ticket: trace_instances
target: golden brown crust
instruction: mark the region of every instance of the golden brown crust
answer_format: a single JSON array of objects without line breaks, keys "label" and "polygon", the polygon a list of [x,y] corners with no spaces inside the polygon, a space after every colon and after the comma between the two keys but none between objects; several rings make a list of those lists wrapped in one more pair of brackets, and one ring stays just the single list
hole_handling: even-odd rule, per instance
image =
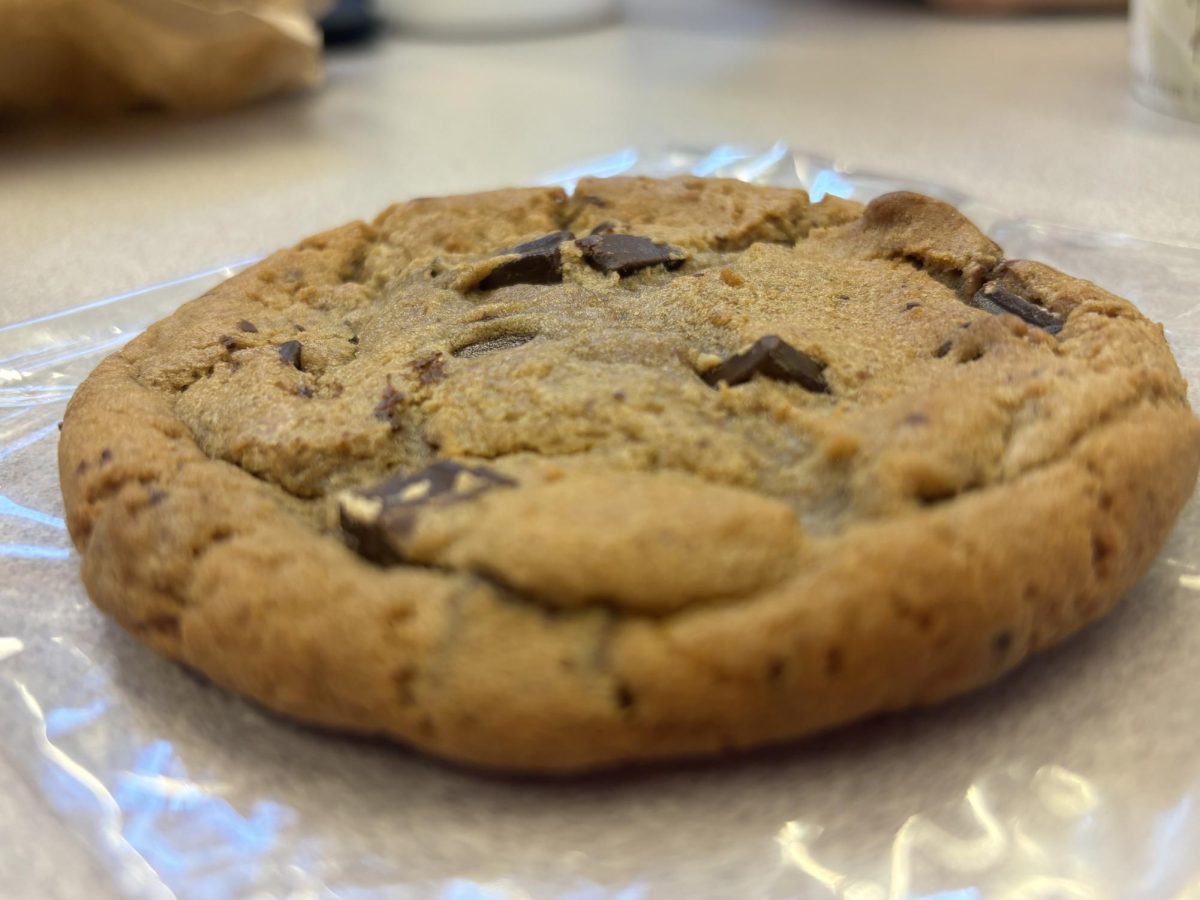
[{"label": "golden brown crust", "polygon": [[[809,207],[802,194],[740,185],[615,180],[582,183],[573,201],[547,189],[394,206],[372,226],[350,225],[280,253],[182,309],[104,362],[80,388],[65,414],[59,460],[68,521],[91,597],[143,641],[269,707],[312,723],[384,735],[468,764],[527,771],[573,771],[629,761],[706,754],[780,741],[876,712],[935,702],[985,683],[1106,612],[1148,565],[1192,489],[1200,459],[1200,433],[1161,331],[1124,300],[1035,263],[1011,262],[949,207],[910,194],[883,198],[843,225],[853,206]],[[590,227],[599,209],[629,230],[688,249],[685,268],[603,279],[566,257],[562,286],[466,292],[424,287],[428,266],[451,271],[548,230]],[[329,530],[335,492],[445,455],[486,460],[518,485],[424,513],[401,543],[412,564],[381,568],[362,559]],[[699,380],[709,355],[739,349],[768,328],[828,362],[829,396],[762,379],[714,390]],[[1066,320],[1059,336],[967,305],[986,281]],[[538,332],[523,349],[472,359],[451,356],[451,341],[479,338],[499,320]],[[302,335],[305,371],[280,362],[278,345]],[[383,381],[405,398],[375,416]],[[651,329],[627,324],[645,309],[662,312]]]}]

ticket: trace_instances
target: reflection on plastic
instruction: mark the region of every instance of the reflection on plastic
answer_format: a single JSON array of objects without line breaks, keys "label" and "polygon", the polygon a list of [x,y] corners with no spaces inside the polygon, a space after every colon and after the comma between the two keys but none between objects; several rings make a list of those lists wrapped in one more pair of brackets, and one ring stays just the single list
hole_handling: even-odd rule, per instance
[{"label": "reflection on plastic", "polygon": [[1109,858],[1110,847],[1133,852],[1123,841],[1123,827],[1095,785],[1082,775],[1052,764],[1028,774],[1016,770],[979,779],[955,806],[909,817],[895,833],[884,878],[855,877],[822,860],[823,828],[799,821],[787,822],[776,836],[784,860],[830,896],[850,900],[906,900],[910,898],[997,897],[1013,900],[1127,897],[1161,898],[1190,896],[1200,885],[1200,879],[1188,884],[1189,870],[1195,865],[1190,851],[1200,845],[1200,826],[1195,815],[1196,792],[1190,792],[1158,818],[1147,843],[1148,861],[1126,892],[1110,893],[1126,860]]},{"label": "reflection on plastic", "polygon": [[[0,495],[0,526],[5,518],[40,526],[45,526],[60,532],[65,530],[65,524],[62,518],[17,503],[4,495]],[[56,545],[49,545],[38,543],[12,543],[3,541],[4,531],[0,531],[0,557],[36,560],[41,559],[67,559],[71,550],[63,543]]]},{"label": "reflection on plastic", "polygon": [[257,803],[245,817],[219,796],[220,785],[208,785],[193,781],[167,741],[153,740],[143,747],[129,767],[118,773],[108,786],[89,769],[90,760],[79,761],[62,748],[58,742],[93,725],[108,711],[108,701],[98,700],[83,708],[62,707],[44,712],[23,682],[15,683],[30,717],[41,762],[39,780],[48,800],[63,817],[89,823],[93,837],[109,857],[126,890],[139,897],[174,896],[172,887],[191,896],[243,896],[256,884],[258,868],[275,847],[281,829],[291,824],[291,811],[275,803]]},{"label": "reflection on plastic", "polygon": [[627,148],[617,152],[585,161],[552,173],[539,180],[537,184],[562,186],[569,191],[573,191],[578,180],[587,177],[610,177],[626,173],[637,164],[639,157],[638,152],[632,148]]},{"label": "reflection on plastic", "polygon": [[[146,727],[138,689],[116,683],[111,661],[90,660],[71,640],[79,626],[63,597],[45,595],[43,579],[73,566],[63,519],[20,493],[13,466],[52,466],[58,418],[75,384],[106,353],[185,300],[198,295],[248,262],[243,261],[0,330],[0,481],[13,496],[0,496],[0,556],[23,561],[9,566],[18,578],[0,578],[0,593],[37,596],[47,613],[16,623],[1,619],[0,685],[0,747],[40,789],[46,803],[104,860],[120,892],[138,898],[264,896],[466,900],[629,900],[695,895],[679,882],[708,861],[691,856],[677,870],[641,871],[634,865],[593,875],[592,847],[580,846],[544,878],[499,858],[473,879],[486,848],[464,844],[436,880],[417,880],[410,871],[418,861],[398,853],[383,859],[328,842],[297,800],[247,784],[236,756],[216,762],[183,753],[184,740]],[[775,869],[758,873],[759,896],[780,900],[830,896],[856,900],[947,900],[1120,897],[1132,900],[1200,900],[1199,770],[1184,773],[1168,804],[1150,806],[1141,827],[1128,824],[1128,798],[1085,775],[1039,758],[1043,765],[978,772],[954,805],[905,810],[880,837],[878,853],[855,855],[863,835],[804,817],[805,809],[790,806],[768,820],[760,836],[729,835],[739,852],[775,854]],[[1132,296],[1165,322],[1186,376],[1195,385],[1200,375],[1200,340],[1196,340],[1194,286],[1200,279],[1200,251],[1009,220],[942,187],[851,172],[831,160],[792,153],[781,143],[762,151],[730,144],[698,152],[683,150],[649,154],[629,148],[563,169],[541,182],[571,187],[586,175],[694,173],[808,187],[812,195],[863,198],[888,190],[910,188],[955,200],[1014,255],[1037,256],[1057,249],[1094,266],[1082,272]],[[1200,570],[1185,550],[1155,566],[1166,584],[1200,592]],[[1129,279],[1129,271],[1149,272],[1175,288],[1168,308]]]}]

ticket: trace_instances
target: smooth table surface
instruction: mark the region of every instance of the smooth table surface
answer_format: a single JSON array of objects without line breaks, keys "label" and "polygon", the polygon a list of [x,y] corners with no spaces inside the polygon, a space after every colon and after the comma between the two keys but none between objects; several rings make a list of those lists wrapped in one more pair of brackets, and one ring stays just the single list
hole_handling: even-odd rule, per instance
[{"label": "smooth table surface", "polygon": [[[369,217],[393,199],[525,182],[564,164],[629,146],[712,145],[726,140],[764,146],[778,139],[858,168],[928,179],[961,189],[1010,214],[1182,243],[1200,243],[1200,127],[1142,109],[1129,97],[1125,21],[1115,17],[1057,17],[991,21],[951,19],[917,7],[709,1],[634,3],[623,24],[590,32],[505,43],[441,43],[391,36],[363,50],[340,50],[329,59],[329,82],[323,90],[210,119],[165,121],[146,116],[105,125],[10,127],[0,130],[0,326],[269,251],[354,217]],[[104,880],[84,850],[52,825],[53,816],[0,755],[0,893],[7,897],[105,896]]]}]

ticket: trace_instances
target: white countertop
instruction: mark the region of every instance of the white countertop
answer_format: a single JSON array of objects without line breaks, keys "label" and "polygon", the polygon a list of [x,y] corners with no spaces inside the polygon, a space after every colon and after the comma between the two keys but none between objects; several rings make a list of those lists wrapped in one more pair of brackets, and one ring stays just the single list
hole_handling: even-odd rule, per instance
[{"label": "white countertop", "polygon": [[7,282],[0,298],[0,322],[11,322],[262,253],[348,219],[372,215],[395,198],[518,183],[572,161],[629,146],[708,145],[730,140],[765,146],[776,139],[860,168],[941,181],[1013,214],[1179,242],[1200,242],[1200,127],[1142,109],[1129,94],[1125,22],[1112,16],[967,21],[908,6],[719,0],[648,2],[633,3],[625,24],[589,32],[520,42],[448,44],[389,38],[365,50],[339,50],[329,60],[329,84],[321,91],[208,119],[172,122],[148,117],[103,126],[0,130],[0,255]]},{"label": "white countertop", "polygon": [[[165,121],[149,117],[102,125],[0,129],[0,326],[258,254],[353,217],[369,217],[393,199],[524,182],[565,164],[625,147],[706,146],[729,140],[763,147],[778,139],[855,167],[936,181],[964,191],[1007,213],[1174,242],[1200,243],[1200,128],[1140,108],[1129,96],[1125,22],[1110,16],[971,21],[942,17],[917,6],[753,0],[635,2],[624,24],[600,30],[523,42],[449,44],[388,38],[366,49],[340,50],[329,59],[329,84],[321,91],[208,119]],[[92,863],[72,839],[0,840],[0,892],[10,897],[69,897],[98,885]],[[0,835],[50,833],[51,814],[0,758]]]}]

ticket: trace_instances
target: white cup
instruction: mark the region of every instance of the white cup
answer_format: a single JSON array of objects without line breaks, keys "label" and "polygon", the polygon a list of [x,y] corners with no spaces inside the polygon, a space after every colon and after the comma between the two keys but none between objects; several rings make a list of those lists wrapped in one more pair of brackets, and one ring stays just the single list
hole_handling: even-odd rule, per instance
[{"label": "white cup", "polygon": [[558,30],[605,23],[615,18],[619,11],[619,0],[379,0],[379,5],[387,21],[402,28],[429,33],[459,35],[514,35]]},{"label": "white cup", "polygon": [[1143,104],[1171,115],[1200,121],[1200,0],[1132,0],[1130,9],[1131,23],[1131,55],[1134,95]]}]

